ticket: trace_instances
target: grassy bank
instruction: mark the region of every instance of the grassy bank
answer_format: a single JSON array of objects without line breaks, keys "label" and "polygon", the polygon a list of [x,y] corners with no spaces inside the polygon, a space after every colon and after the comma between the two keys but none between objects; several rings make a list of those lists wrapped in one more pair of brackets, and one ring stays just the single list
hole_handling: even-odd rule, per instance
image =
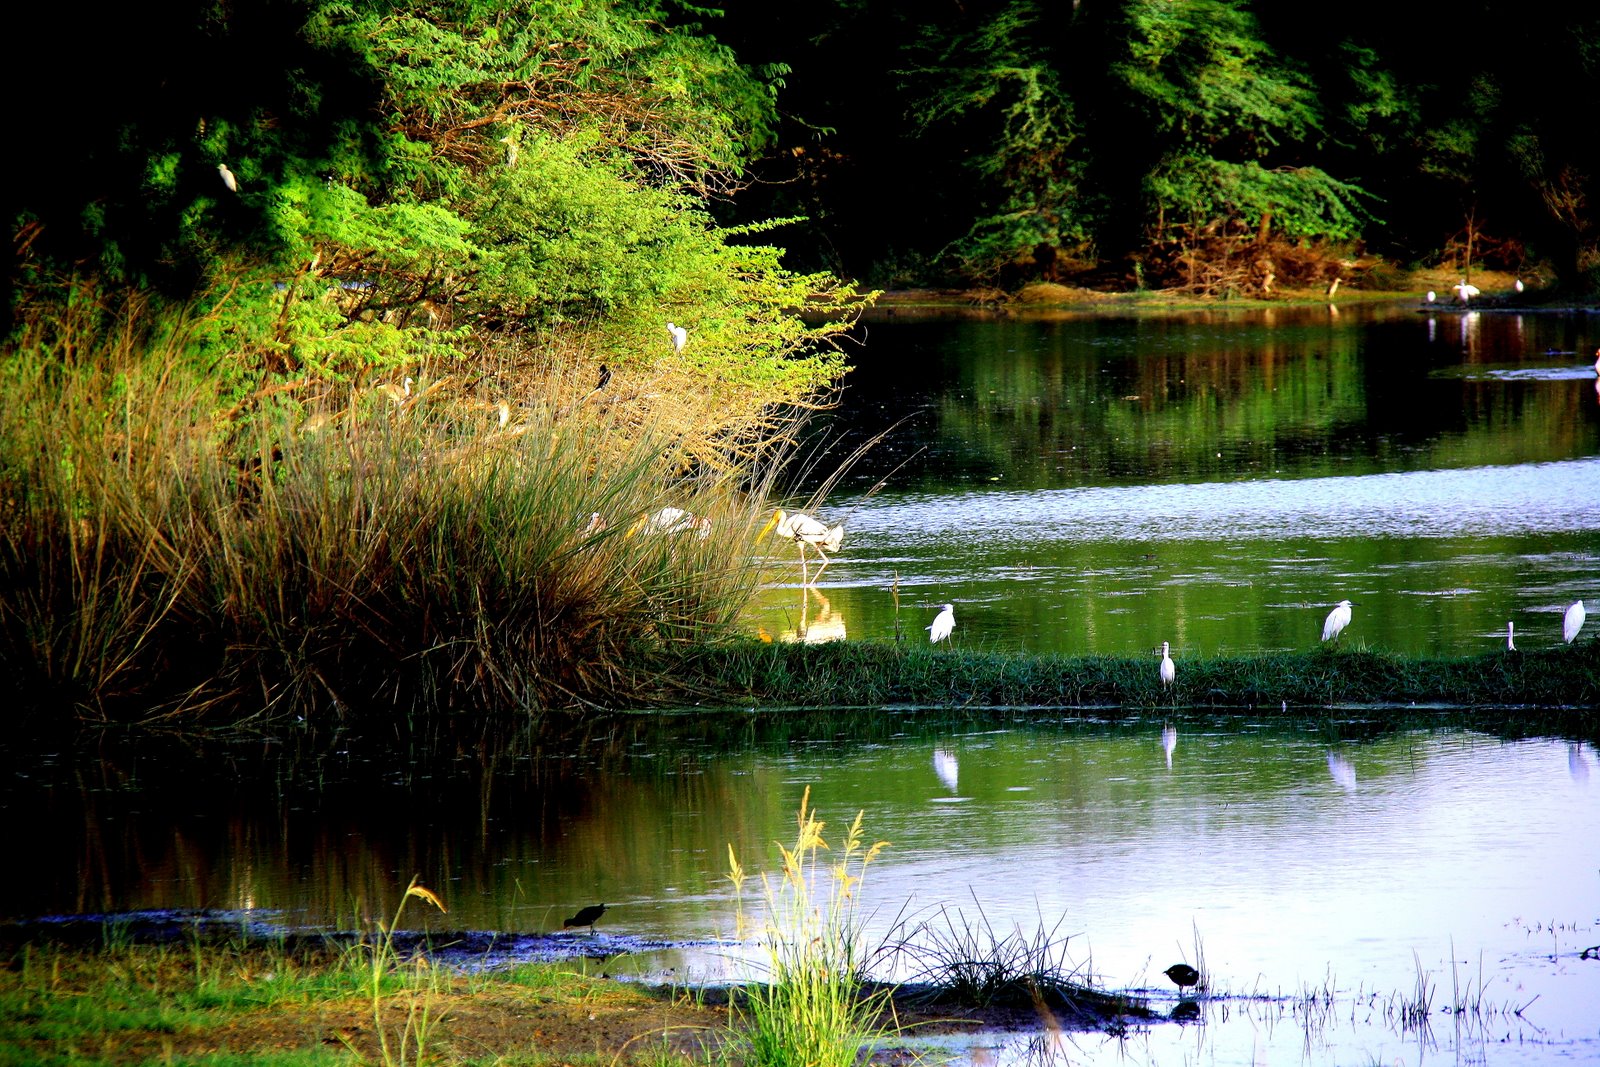
[{"label": "grassy bank", "polygon": [[955,707],[1025,706],[1146,710],[1217,707],[1303,710],[1342,704],[1511,708],[1516,716],[1548,713],[1593,724],[1600,713],[1600,641],[1588,640],[1571,647],[1448,658],[1415,658],[1356,648],[1181,660],[1173,688],[1162,688],[1155,658],[1073,657],[959,651],[912,644],[845,642],[815,645],[739,642],[698,649],[688,659],[684,670],[704,680],[721,701],[806,706],[874,706],[904,704]]}]

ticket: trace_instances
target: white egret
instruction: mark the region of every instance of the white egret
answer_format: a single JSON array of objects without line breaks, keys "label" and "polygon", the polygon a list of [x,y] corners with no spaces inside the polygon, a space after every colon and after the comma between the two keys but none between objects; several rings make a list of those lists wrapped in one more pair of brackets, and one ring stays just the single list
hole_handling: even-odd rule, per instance
[{"label": "white egret", "polygon": [[672,342],[675,352],[680,352],[684,349],[687,339],[687,330],[669,321],[666,325],[667,330],[671,336]]},{"label": "white egret", "polygon": [[953,612],[953,605],[948,603],[943,605],[941,610],[933,622],[927,628],[930,632],[930,642],[935,644],[951,636],[955,622]]},{"label": "white egret", "polygon": [[1436,293],[1432,290],[1428,290],[1425,295],[1425,303],[1432,304],[1436,302]]},{"label": "white egret", "polygon": [[1584,624],[1586,617],[1586,610],[1581,599],[1569,606],[1564,615],[1563,632],[1563,643],[1571,643],[1575,640]]},{"label": "white egret", "polygon": [[218,163],[217,170],[222,181],[229,191],[237,193],[238,189],[238,183],[235,175],[225,163]]},{"label": "white egret", "polygon": [[1352,602],[1348,600],[1341,600],[1326,618],[1322,633],[1322,641],[1327,642],[1338,638],[1344,628],[1350,623]]},{"label": "white egret", "polygon": [[1507,634],[1507,651],[1516,651],[1514,640],[1514,621],[1508,621]]},{"label": "white egret", "polygon": [[711,524],[709,519],[698,517],[687,510],[672,506],[664,506],[653,513],[642,517],[629,530],[627,536],[631,536],[642,529],[647,533],[660,534],[676,534],[694,531],[702,540],[710,534]]},{"label": "white egret", "polygon": [[[842,542],[844,527],[842,523],[829,527],[816,518],[803,514],[789,514],[778,508],[773,516],[757,534],[757,542],[770,531],[775,531],[776,536],[793,541],[798,546],[802,564],[803,584],[811,584],[818,580],[830,561],[825,552],[837,552]],[[823,562],[815,579],[807,577],[805,551],[808,544]]]},{"label": "white egret", "polygon": [[1163,642],[1162,649],[1162,657],[1159,670],[1160,678],[1164,688],[1172,685],[1175,680],[1175,665],[1169,654],[1169,642]]},{"label": "white egret", "polygon": [[1480,289],[1463,279],[1451,288],[1457,291],[1457,297],[1458,301],[1464,304],[1469,303],[1472,297],[1480,295]]},{"label": "white egret", "polygon": [[1522,279],[1519,277],[1515,279],[1514,286],[1515,291],[1520,294],[1524,292],[1525,286]]}]

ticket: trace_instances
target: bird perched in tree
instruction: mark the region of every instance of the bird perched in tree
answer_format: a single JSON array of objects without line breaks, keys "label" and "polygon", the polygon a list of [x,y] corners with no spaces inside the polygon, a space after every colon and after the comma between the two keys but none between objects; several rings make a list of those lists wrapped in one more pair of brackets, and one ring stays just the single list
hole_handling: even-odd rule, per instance
[{"label": "bird perched in tree", "polygon": [[[778,537],[794,541],[799,548],[803,574],[803,584],[811,584],[818,580],[830,561],[825,552],[837,552],[842,542],[844,527],[842,523],[829,527],[816,518],[803,514],[789,514],[778,508],[773,516],[757,534],[757,542],[771,530]],[[808,544],[823,562],[815,579],[806,575],[805,550]]]},{"label": "bird perched in tree", "polygon": [[1345,627],[1350,623],[1352,602],[1348,600],[1341,600],[1326,618],[1322,634],[1322,641],[1326,642],[1337,639]]},{"label": "bird perched in tree", "polygon": [[675,352],[681,352],[686,345],[687,337],[687,332],[685,328],[677,326],[671,322],[667,322],[666,327],[671,336],[672,342]]},{"label": "bird perched in tree", "polygon": [[1162,649],[1162,658],[1159,670],[1160,678],[1164,688],[1174,684],[1175,678],[1175,665],[1169,654],[1169,642],[1163,642]]},{"label": "bird perched in tree", "polygon": [[1586,618],[1586,610],[1581,599],[1572,604],[1565,612],[1563,627],[1563,643],[1571,643],[1575,640],[1583,626]]},{"label": "bird perched in tree", "polygon": [[1180,995],[1185,986],[1192,987],[1196,986],[1200,979],[1200,972],[1195,968],[1187,964],[1181,963],[1170,966],[1162,972],[1179,987]]},{"label": "bird perched in tree", "polygon": [[953,605],[948,603],[943,605],[941,610],[933,622],[927,628],[930,632],[930,642],[935,644],[950,637],[954,626]]},{"label": "bird perched in tree", "polygon": [[594,925],[607,909],[607,905],[603,903],[584,907],[573,916],[563,921],[563,930],[575,927],[588,926],[593,934]]},{"label": "bird perched in tree", "polygon": [[229,191],[237,193],[238,189],[238,183],[236,177],[229,167],[224,163],[218,163],[217,169],[222,181]]}]

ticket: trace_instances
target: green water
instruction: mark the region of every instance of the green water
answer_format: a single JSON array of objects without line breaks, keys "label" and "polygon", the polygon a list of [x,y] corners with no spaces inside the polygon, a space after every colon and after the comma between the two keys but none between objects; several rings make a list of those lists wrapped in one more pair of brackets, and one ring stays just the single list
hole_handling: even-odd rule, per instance
[{"label": "green water", "polygon": [[1357,602],[1348,641],[1405,653],[1456,654],[1494,649],[1512,621],[1529,648],[1559,640],[1561,611],[1576,598],[1600,596],[1600,402],[1592,358],[1600,332],[1585,314],[1433,313],[1393,306],[1329,313],[1328,309],[867,322],[841,408],[821,422],[794,496],[799,502],[867,436],[896,427],[842,477],[817,510],[823,520],[846,523],[845,542],[814,591],[802,592],[798,556],[781,552],[750,625],[778,639],[921,638],[941,603],[955,604],[957,642],[980,648],[1134,654],[1171,642],[1176,657],[1310,647],[1335,601]]}]

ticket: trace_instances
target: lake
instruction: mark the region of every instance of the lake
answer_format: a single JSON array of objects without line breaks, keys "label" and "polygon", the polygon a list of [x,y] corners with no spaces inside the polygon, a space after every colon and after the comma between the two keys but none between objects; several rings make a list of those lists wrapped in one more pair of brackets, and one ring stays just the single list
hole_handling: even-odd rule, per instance
[{"label": "lake", "polygon": [[[1203,960],[1212,982],[1200,1027],[1161,1023],[1075,1037],[1070,1062],[1190,1062],[1198,1042],[1207,1062],[1422,1063],[1443,1048],[1471,1061],[1512,1040],[1516,1063],[1565,1063],[1600,1058],[1600,963],[1578,955],[1600,941],[1600,768],[1593,743],[1557,738],[1508,739],[1448,727],[1383,728],[1350,716],[1261,723],[1245,715],[1099,722],[1057,712],[976,715],[889,710],[855,717],[823,712],[616,720],[590,734],[435,762],[399,761],[255,741],[188,752],[154,739],[92,759],[65,755],[7,765],[6,810],[30,812],[8,834],[30,875],[5,883],[5,916],[199,910],[230,927],[350,930],[389,912],[413,873],[449,903],[448,930],[497,931],[499,942],[457,961],[470,967],[553,952],[596,955],[595,970],[693,982],[744,977],[757,946],[736,941],[736,906],[726,874],[729,845],[752,871],[776,871],[775,841],[793,841],[795,809],[808,786],[833,843],[859,810],[869,839],[889,841],[861,887],[866,941],[928,943],[950,928],[1056,939],[1086,980],[1137,994],[1162,1015],[1180,1000],[1160,971],[1173,962]],[[953,1048],[956,1056],[1028,1062],[1043,1034],[988,1034]],[[1421,972],[1434,991],[1431,1028],[1404,1027],[1397,1016]],[[596,901],[610,904],[594,932],[559,932],[563,918]],[[881,977],[917,977],[916,956],[880,957]],[[408,913],[438,930],[445,918]]]},{"label": "lake", "polygon": [[[740,941],[726,867],[730,844],[748,868],[771,870],[806,787],[835,833],[861,810],[869,837],[890,842],[862,886],[868,941],[924,944],[951,927],[1054,939],[1086,979],[1136,994],[1162,1015],[1180,1003],[1162,969],[1203,957],[1212,985],[1196,1020],[1056,1039],[1043,1032],[993,1033],[948,1046],[958,1063],[1421,1063],[1432,1060],[1551,1064],[1600,1060],[1600,962],[1579,955],[1600,942],[1600,776],[1594,738],[1497,736],[1421,719],[1406,728],[1381,727],[1349,709],[1264,721],[1247,713],[1099,720],[1068,710],[749,711],[723,715],[613,716],[503,746],[380,753],[320,737],[192,744],[153,735],[93,751],[0,752],[0,805],[27,872],[0,887],[0,920],[143,915],[263,929],[350,930],[388,914],[413,874],[448,900],[450,928],[500,935],[462,966],[531,954],[594,956],[609,973],[697,982],[744,977],[756,947]],[[969,648],[1131,655],[1171,645],[1175,659],[1313,646],[1333,602],[1356,601],[1346,643],[1410,653],[1462,654],[1499,648],[1510,620],[1523,648],[1555,645],[1566,604],[1600,596],[1600,409],[1592,358],[1600,328],[1587,314],[1468,313],[1387,308],[934,318],[879,313],[863,324],[843,403],[796,459],[798,500],[838,474],[819,511],[848,534],[816,589],[801,587],[798,559],[781,550],[749,624],[778,640],[923,639],[939,604],[955,605],[954,643]],[[562,919],[598,901],[611,905],[594,932],[561,932]],[[1425,1025],[1401,1018],[1420,979],[1433,993]],[[881,977],[916,977],[917,956],[880,955]],[[887,429],[857,463],[845,458]]]},{"label": "lake", "polygon": [[1334,602],[1356,602],[1347,642],[1406,654],[1457,655],[1503,647],[1509,621],[1528,648],[1559,643],[1562,611],[1575,599],[1600,596],[1600,396],[1593,364],[1600,326],[1590,314],[1460,313],[1387,305],[1351,308],[911,320],[903,313],[866,322],[841,409],[825,418],[797,461],[800,503],[874,434],[889,432],[841,477],[816,510],[827,523],[845,522],[845,543],[814,590],[802,590],[797,556],[782,557],[751,624],[778,639],[921,638],[941,603],[955,604],[955,642],[971,648],[1130,655],[1171,643],[1175,658],[1313,647]]}]

